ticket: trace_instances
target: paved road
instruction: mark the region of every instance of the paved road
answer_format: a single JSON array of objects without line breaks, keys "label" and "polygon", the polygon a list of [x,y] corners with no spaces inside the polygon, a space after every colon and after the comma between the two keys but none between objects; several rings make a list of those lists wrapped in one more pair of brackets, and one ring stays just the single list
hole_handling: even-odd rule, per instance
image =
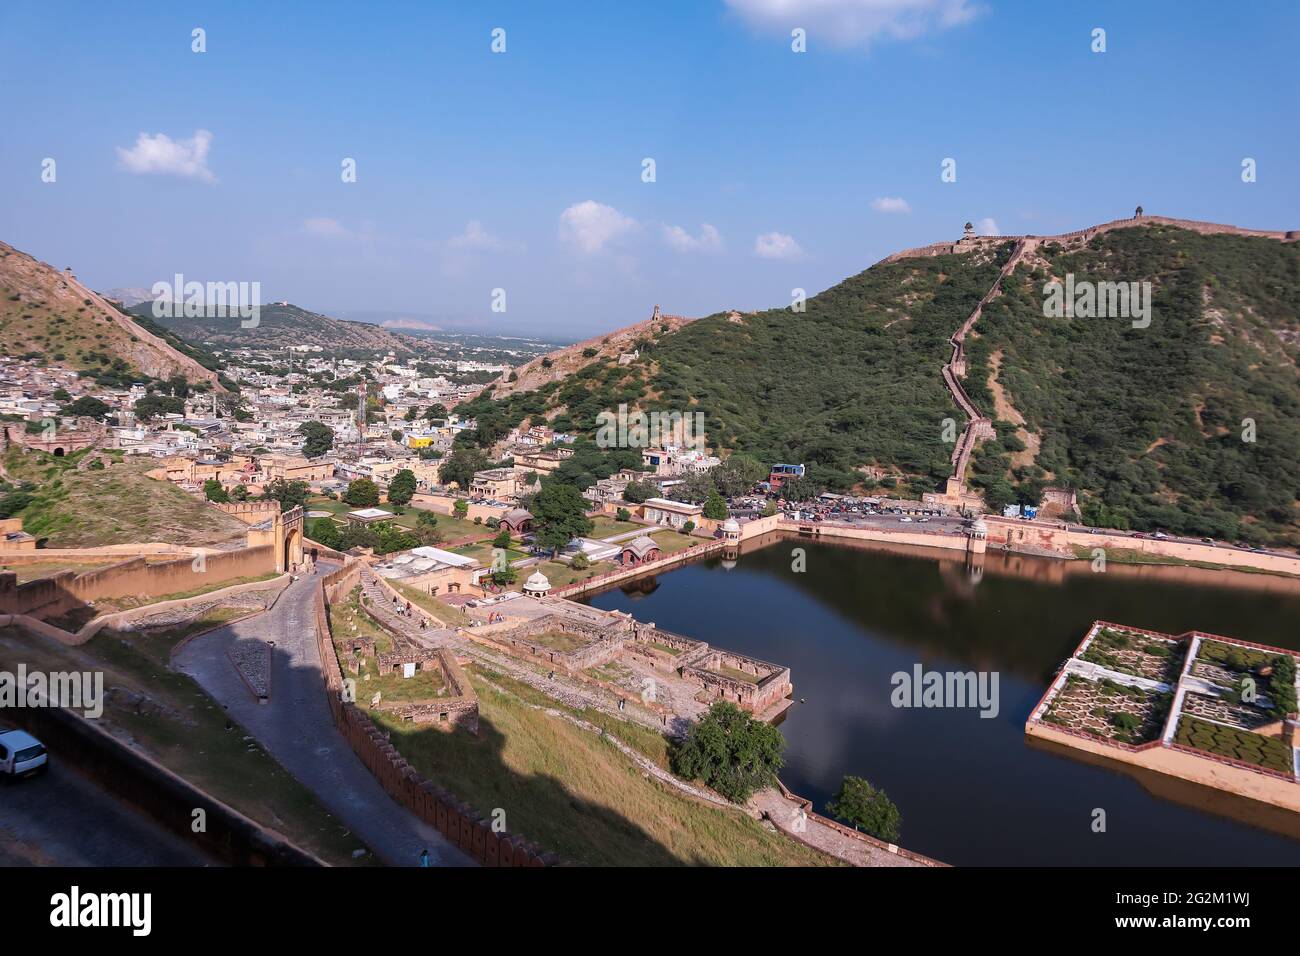
[{"label": "paved road", "polygon": [[218,864],[199,849],[61,763],[55,759],[44,774],[18,781],[0,782],[0,866],[209,866]]},{"label": "paved road", "polygon": [[[193,677],[247,729],[292,775],[314,792],[323,805],[338,817],[387,864],[416,866],[421,849],[429,849],[431,866],[473,865],[471,860],[433,829],[390,798],[353,752],[335,726],[329,710],[314,631],[313,590],[327,567],[321,567],[314,575],[305,575],[288,587],[271,610],[193,639],[173,658],[173,666]],[[226,655],[237,642],[274,641],[270,701],[258,704]]]}]

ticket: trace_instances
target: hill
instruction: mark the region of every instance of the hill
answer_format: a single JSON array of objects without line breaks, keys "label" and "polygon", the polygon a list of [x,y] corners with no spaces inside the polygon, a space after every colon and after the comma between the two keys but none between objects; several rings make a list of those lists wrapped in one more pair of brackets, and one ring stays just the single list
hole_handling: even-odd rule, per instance
[{"label": "hill", "polygon": [[194,383],[218,384],[217,374],[128,317],[113,304],[80,284],[69,271],[62,272],[0,241],[0,345],[7,354],[32,357],[46,365],[70,368],[126,382],[147,378],[166,379],[179,374]]},{"label": "hill", "polygon": [[[639,356],[626,365],[590,346],[565,349],[546,371],[500,384],[468,406],[496,437],[526,416],[591,434],[598,413],[625,401],[640,409],[704,413],[710,446],[761,460],[806,462],[813,486],[835,489],[884,487],[910,495],[943,490],[954,447],[943,435],[945,420],[967,423],[940,374],[952,351],[951,337],[991,289],[1001,267],[1019,257],[965,340],[965,390],[997,434],[977,447],[967,478],[993,509],[1013,501],[1036,502],[1045,484],[1075,488],[1085,520],[1094,524],[1300,546],[1296,499],[1300,483],[1300,248],[1293,233],[1266,233],[1204,223],[1149,218],[1122,220],[1059,237],[971,238],[898,253],[809,300],[803,314],[784,308],[748,315],[718,314],[662,330],[638,326],[631,338]],[[1068,275],[1080,281],[1151,283],[1153,321],[1143,329],[1122,318],[1045,318],[1045,283]]]},{"label": "hill", "polygon": [[243,523],[169,483],[148,478],[145,474],[155,463],[151,460],[104,455],[105,460],[113,459],[103,471],[79,468],[79,464],[93,452],[81,452],[57,458],[41,453],[10,449],[3,462],[9,484],[0,483],[0,504],[7,513],[15,502],[9,495],[30,495],[24,507],[12,512],[23,517],[25,530],[55,548],[79,548],[143,542],[160,542],[191,546],[220,546],[244,542],[247,529]]},{"label": "hill", "polygon": [[154,317],[152,302],[143,302],[131,307],[128,311],[135,315],[148,317],[193,344],[214,348],[255,348],[270,349],[304,345],[317,346],[332,351],[358,350],[365,351],[392,351],[399,354],[410,354],[423,351],[424,347],[417,339],[367,323],[340,320],[284,303],[261,305],[258,326],[245,329],[238,314],[227,314],[214,308],[212,314],[194,317]]}]

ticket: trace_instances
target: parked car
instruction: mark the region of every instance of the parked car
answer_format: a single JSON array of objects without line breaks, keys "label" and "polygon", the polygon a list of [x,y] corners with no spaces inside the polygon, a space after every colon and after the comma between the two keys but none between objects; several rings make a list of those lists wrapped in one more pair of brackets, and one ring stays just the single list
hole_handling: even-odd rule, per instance
[{"label": "parked car", "polygon": [[34,737],[24,731],[23,730],[0,731],[0,776],[14,779],[35,774],[44,770],[48,765],[48,757],[45,746]]},{"label": "parked car", "polygon": [[899,519],[900,522],[906,522],[910,523],[913,519],[909,516],[904,516]]}]

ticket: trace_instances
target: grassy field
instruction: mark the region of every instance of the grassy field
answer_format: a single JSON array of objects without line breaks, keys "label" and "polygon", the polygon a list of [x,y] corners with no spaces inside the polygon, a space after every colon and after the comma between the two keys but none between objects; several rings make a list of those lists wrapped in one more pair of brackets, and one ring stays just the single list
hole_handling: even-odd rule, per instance
[{"label": "grassy field", "polygon": [[620,521],[607,517],[600,517],[593,520],[593,530],[589,537],[600,539],[637,530],[645,530],[645,526],[631,521]]},{"label": "grassy field", "polygon": [[106,706],[100,721],[102,728],[133,745],[196,786],[335,865],[356,865],[350,854],[363,845],[318,803],[314,796],[259,747],[245,739],[246,733],[237,723],[226,729],[226,713],[192,679],[167,668],[171,650],[182,637],[242,614],[248,609],[216,608],[186,626],[153,632],[102,632],[82,647],[66,647],[13,627],[0,629],[0,668],[12,671],[20,660],[31,670],[103,670],[105,687],[118,687],[147,699],[154,706],[144,715],[133,706]]},{"label": "grassy field", "polygon": [[[458,546],[452,549],[454,553],[475,559],[485,566],[490,566],[494,557],[494,550],[493,543],[489,540],[470,545]],[[505,549],[506,558],[511,562],[527,557],[527,553],[515,547]]]},{"label": "grassy field", "polygon": [[[480,733],[477,739],[465,733],[413,728],[381,714],[375,715],[395,745],[423,774],[465,799],[481,813],[504,810],[507,831],[519,833],[571,861],[595,865],[833,865],[835,861],[772,832],[743,813],[701,803],[650,778],[609,741],[529,705],[557,708],[556,702],[502,676],[470,670],[470,678],[480,699]],[[654,732],[610,717],[583,713],[585,718],[604,727],[663,767],[667,761],[667,742]]]},{"label": "grassy field", "polygon": [[147,478],[144,473],[156,464],[151,460],[126,459],[109,464],[105,470],[76,471],[76,464],[85,453],[56,458],[42,453],[10,449],[3,462],[11,479],[33,482],[35,499],[21,512],[26,532],[46,540],[46,546],[72,548],[154,541],[186,545],[207,545],[244,540],[247,526],[170,483]]},{"label": "grassy field", "polygon": [[665,556],[690,547],[707,542],[703,539],[669,530],[653,531],[651,536],[659,545],[662,552]]},{"label": "grassy field", "polygon": [[[537,566],[547,578],[553,587],[557,587],[565,585],[614,570],[616,566],[612,561],[602,561],[591,564],[587,569],[579,571],[562,562],[556,561],[546,561]],[[526,569],[530,575],[533,569]]]}]

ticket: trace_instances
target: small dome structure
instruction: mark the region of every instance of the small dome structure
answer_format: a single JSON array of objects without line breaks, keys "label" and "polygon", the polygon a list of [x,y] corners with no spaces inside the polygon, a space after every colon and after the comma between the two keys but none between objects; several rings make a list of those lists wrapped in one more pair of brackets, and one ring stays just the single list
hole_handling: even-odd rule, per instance
[{"label": "small dome structure", "polygon": [[547,594],[551,588],[550,580],[540,571],[536,571],[527,579],[523,587],[524,593],[531,596],[543,596]]},{"label": "small dome structure", "polygon": [[721,530],[725,533],[734,533],[738,534],[740,530],[739,524],[734,517],[729,517],[722,523]]}]

